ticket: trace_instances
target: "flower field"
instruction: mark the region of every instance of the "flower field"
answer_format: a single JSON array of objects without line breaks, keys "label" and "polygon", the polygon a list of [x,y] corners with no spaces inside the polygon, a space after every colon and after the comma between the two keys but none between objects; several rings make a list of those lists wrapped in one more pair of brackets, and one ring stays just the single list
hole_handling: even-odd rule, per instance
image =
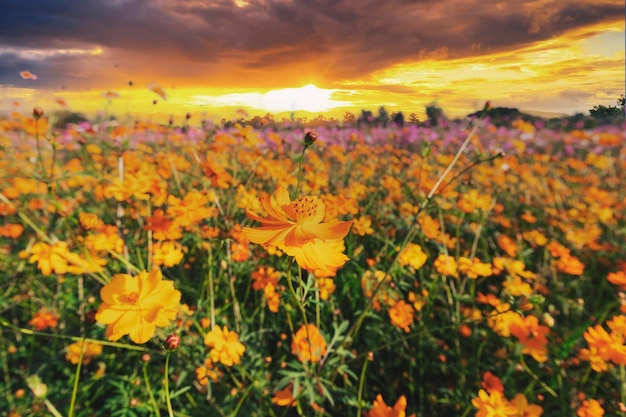
[{"label": "flower field", "polygon": [[367,417],[448,416],[626,416],[626,134],[621,126],[551,129],[519,120],[506,129],[481,119],[436,126],[253,129],[249,125],[223,129],[211,125],[175,127],[142,122],[131,125],[86,122],[57,129],[42,111],[0,121],[0,399],[1,416],[363,416]]}]

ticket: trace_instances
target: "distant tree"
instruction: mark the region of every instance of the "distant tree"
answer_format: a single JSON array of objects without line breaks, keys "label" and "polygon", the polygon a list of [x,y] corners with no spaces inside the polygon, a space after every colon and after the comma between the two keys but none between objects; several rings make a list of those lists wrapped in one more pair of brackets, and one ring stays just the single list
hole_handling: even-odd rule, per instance
[{"label": "distant tree", "polygon": [[616,106],[611,106],[597,105],[589,110],[590,115],[596,119],[609,119],[614,117],[623,115],[623,110]]},{"label": "distant tree", "polygon": [[268,123],[273,124],[274,122],[274,115],[272,113],[268,112],[262,117],[267,120]]},{"label": "distant tree", "polygon": [[355,122],[356,120],[356,116],[355,114],[348,111],[346,111],[343,115],[343,119],[342,119],[344,124],[351,124]]},{"label": "distant tree", "polygon": [[404,125],[404,116],[402,112],[400,111],[401,112],[393,113],[391,119],[394,125],[401,127],[405,126]]},{"label": "distant tree", "polygon": [[615,118],[613,117],[625,116],[625,110],[624,106],[625,102],[625,95],[620,95],[617,100],[617,106],[613,106],[597,105],[590,109],[589,113],[593,118],[601,120],[605,120]]},{"label": "distant tree", "polygon": [[383,125],[384,126],[386,126],[390,119],[389,117],[389,113],[387,111],[384,107],[385,106],[381,106],[378,111],[378,117],[376,118],[376,122]]},{"label": "distant tree", "polygon": [[372,112],[368,110],[363,110],[362,109],[361,114],[357,120],[357,124],[360,126],[365,125],[370,125],[374,123],[375,119]]},{"label": "distant tree", "polygon": [[418,125],[420,122],[418,117],[416,113],[413,112],[409,114],[409,116],[408,121],[409,125]]},{"label": "distant tree", "polygon": [[429,120],[430,126],[437,126],[443,124],[444,121],[447,120],[442,109],[434,104],[432,104],[426,107],[426,114]]}]

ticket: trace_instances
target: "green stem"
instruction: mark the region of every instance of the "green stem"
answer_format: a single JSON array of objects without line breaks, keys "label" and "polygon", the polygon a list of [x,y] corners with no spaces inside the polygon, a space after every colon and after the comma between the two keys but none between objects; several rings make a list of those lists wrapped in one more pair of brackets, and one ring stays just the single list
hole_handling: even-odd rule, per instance
[{"label": "green stem", "polygon": [[85,343],[86,337],[83,337],[81,345],[81,349],[79,359],[76,368],[73,387],[70,404],[69,409],[68,417],[73,417],[76,398],[77,395],[78,385],[83,358],[85,350]]},{"label": "green stem", "polygon": [[143,369],[143,373],[144,381],[146,385],[151,404],[154,410],[155,415],[159,415],[159,408],[154,397],[151,386],[149,380],[147,370],[148,362],[144,362]]},{"label": "green stem", "polygon": [[168,351],[166,357],[165,367],[164,374],[165,381],[164,382],[165,392],[165,396],[168,412],[168,416],[170,417],[174,417],[171,401],[169,387],[169,360],[171,355],[171,351]]},{"label": "green stem", "polygon": [[146,352],[152,351],[144,346],[140,346],[94,339],[63,335],[63,334],[48,333],[36,331],[29,329],[21,328],[10,323],[3,319],[0,319],[0,333],[2,333],[2,326],[13,330],[25,335],[34,336],[40,336],[59,339],[69,340],[77,342],[84,341],[99,344],[105,346],[109,346],[131,350]]},{"label": "green stem", "polygon": [[300,156],[299,161],[297,176],[297,183],[295,193],[293,200],[297,199],[299,196],[301,180],[302,166],[305,152],[308,147],[309,146],[305,144],[305,145]]},{"label": "green stem", "polygon": [[10,388],[11,386],[11,382],[8,362],[7,355],[7,349],[4,343],[4,333],[0,331],[0,358],[2,362],[3,377],[5,386],[7,390],[6,394],[7,396],[7,401],[12,409],[13,407],[14,397],[12,392]]},{"label": "green stem", "polygon": [[357,408],[356,417],[360,417],[362,413],[361,414],[362,406],[362,400],[366,374],[369,363],[369,359],[368,361],[367,357],[364,361],[359,380],[359,385],[357,397]]},{"label": "green stem", "polygon": [[[301,300],[296,291],[292,281],[291,272],[293,261],[294,258],[289,258],[287,269],[287,280],[290,291],[295,300],[296,304],[302,315],[304,324],[307,325],[308,323],[304,306]],[[301,278],[300,281],[301,283]]]},{"label": "green stem", "polygon": [[544,390],[546,390],[551,395],[555,398],[559,398],[559,396],[552,388],[539,378],[539,376],[534,373],[528,366],[525,361],[524,358],[523,354],[520,354],[520,363],[525,371],[531,376],[533,380],[540,384]]}]

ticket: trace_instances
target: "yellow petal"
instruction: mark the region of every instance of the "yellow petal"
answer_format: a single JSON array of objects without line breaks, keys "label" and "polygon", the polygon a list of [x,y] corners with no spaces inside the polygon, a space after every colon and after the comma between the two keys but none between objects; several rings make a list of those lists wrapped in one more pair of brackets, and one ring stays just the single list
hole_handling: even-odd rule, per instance
[{"label": "yellow petal", "polygon": [[155,325],[151,323],[144,320],[142,320],[136,325],[135,325],[129,334],[130,339],[134,342],[138,344],[142,344],[148,342],[153,336],[155,332]]}]

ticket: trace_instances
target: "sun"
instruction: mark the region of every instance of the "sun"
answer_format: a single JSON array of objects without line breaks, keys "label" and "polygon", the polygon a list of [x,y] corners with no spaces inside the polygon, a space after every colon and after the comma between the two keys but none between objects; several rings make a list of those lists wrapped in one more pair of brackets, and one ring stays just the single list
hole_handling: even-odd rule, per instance
[{"label": "sun", "polygon": [[351,102],[336,100],[331,97],[340,90],[319,88],[312,84],[309,84],[299,88],[287,88],[271,90],[264,93],[258,92],[236,93],[220,95],[194,95],[191,99],[195,104],[202,105],[207,105],[215,107],[238,107],[261,110],[271,112],[293,112],[297,111],[320,112],[325,112],[333,109],[352,106]]},{"label": "sun", "polygon": [[309,84],[299,88],[287,88],[269,91],[263,95],[261,107],[273,111],[297,111],[299,110],[313,112],[320,112],[327,111],[334,108],[348,104],[348,103],[337,101],[331,98],[335,90],[329,89],[321,89],[312,84]]}]

